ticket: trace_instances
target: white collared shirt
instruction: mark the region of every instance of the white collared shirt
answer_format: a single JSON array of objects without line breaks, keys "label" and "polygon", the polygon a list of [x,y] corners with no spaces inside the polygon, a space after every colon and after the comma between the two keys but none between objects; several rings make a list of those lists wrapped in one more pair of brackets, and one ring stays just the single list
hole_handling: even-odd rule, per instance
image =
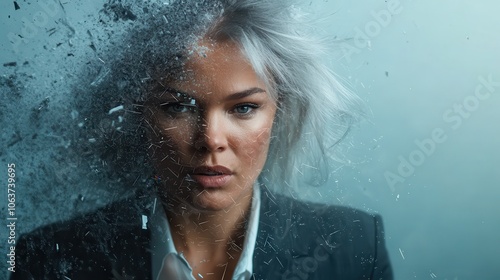
[{"label": "white collared shirt", "polygon": [[[192,269],[182,253],[178,253],[173,242],[169,225],[167,218],[161,203],[155,203],[151,215],[150,227],[151,231],[152,257],[152,265],[153,279],[158,280],[170,279],[189,280],[203,279],[205,275],[192,275]],[[255,183],[253,189],[253,193],[251,211],[243,246],[243,250],[232,277],[233,280],[250,280],[253,270],[253,255],[257,236],[260,211],[260,191],[259,184]],[[159,197],[155,199],[159,202]]]}]

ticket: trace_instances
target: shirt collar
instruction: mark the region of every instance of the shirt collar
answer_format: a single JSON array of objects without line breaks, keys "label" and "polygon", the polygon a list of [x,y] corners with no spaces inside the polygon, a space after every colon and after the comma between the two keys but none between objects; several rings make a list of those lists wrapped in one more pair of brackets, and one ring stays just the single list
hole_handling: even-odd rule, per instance
[{"label": "shirt collar", "polygon": [[[151,213],[150,230],[151,228],[151,254],[153,279],[156,279],[162,266],[164,257],[168,254],[173,254],[179,257],[186,264],[190,271],[192,271],[190,266],[182,255],[178,253],[173,242],[169,225],[166,215],[160,202],[160,198],[154,196],[154,201]],[[242,251],[233,275],[233,279],[249,279],[253,271],[253,256],[257,235],[260,216],[261,199],[260,188],[259,184],[256,182],[253,187],[253,192],[251,210]]]}]

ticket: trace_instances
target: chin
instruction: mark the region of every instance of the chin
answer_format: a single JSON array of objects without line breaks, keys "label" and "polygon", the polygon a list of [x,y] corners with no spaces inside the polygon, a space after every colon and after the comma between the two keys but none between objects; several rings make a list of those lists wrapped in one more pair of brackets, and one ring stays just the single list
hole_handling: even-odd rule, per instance
[{"label": "chin", "polygon": [[217,211],[227,209],[234,205],[234,201],[229,194],[220,189],[204,189],[194,193],[190,204],[194,208],[198,210],[211,211]]}]

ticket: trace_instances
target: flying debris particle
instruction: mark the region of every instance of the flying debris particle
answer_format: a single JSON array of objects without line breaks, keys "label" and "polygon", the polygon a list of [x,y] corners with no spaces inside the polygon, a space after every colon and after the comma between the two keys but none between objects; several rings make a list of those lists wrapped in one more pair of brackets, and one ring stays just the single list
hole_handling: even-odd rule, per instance
[{"label": "flying debris particle", "polygon": [[20,141],[22,140],[22,138],[19,132],[17,130],[12,136],[10,141],[8,142],[7,147],[10,147],[14,145]]},{"label": "flying debris particle", "polygon": [[50,99],[48,98],[50,97],[46,97],[43,101],[41,101],[38,105],[33,108],[32,107],[31,118],[34,121],[39,121],[42,115],[42,113],[44,113],[47,111]]},{"label": "flying debris particle", "polygon": [[20,8],[20,7],[16,1],[14,1],[14,4],[15,10],[19,10]]},{"label": "flying debris particle", "polygon": [[386,77],[389,77],[389,73],[390,72],[386,71],[385,72]]},{"label": "flying debris particle", "polygon": [[79,115],[79,112],[75,110],[72,110],[71,113],[70,113],[73,120],[77,119]]},{"label": "flying debris particle", "polygon": [[435,274],[431,272],[430,275],[432,279],[433,277],[433,279],[438,277],[435,275]]},{"label": "flying debris particle", "polygon": [[7,62],[9,63],[4,63],[3,66],[6,67],[13,67],[17,66],[17,62]]},{"label": "flying debris particle", "polygon": [[284,268],[284,267],[282,263],[279,259],[280,258],[276,257],[277,261],[278,261],[282,268]]},{"label": "flying debris particle", "polygon": [[203,277],[199,272],[198,275],[200,278],[204,278]]},{"label": "flying debris particle", "polygon": [[105,4],[104,7],[103,12],[109,16],[112,17],[115,22],[119,20],[129,20],[133,21],[137,19],[137,16],[131,11],[130,7],[125,6],[122,4],[116,4],[112,3],[114,4]]},{"label": "flying debris particle", "polygon": [[400,249],[402,248],[398,248],[403,260],[405,260],[405,258],[402,250]]},{"label": "flying debris particle", "polygon": [[56,245],[56,251],[59,251],[59,246],[57,242]]},{"label": "flying debris particle", "polygon": [[109,73],[110,71],[111,70],[105,67],[101,67],[100,71],[99,69],[99,74],[97,76],[91,84],[93,86],[97,86]]},{"label": "flying debris particle", "polygon": [[117,106],[109,110],[108,114],[111,115],[113,113],[124,109],[124,106],[122,105],[118,105],[120,106]]},{"label": "flying debris particle", "polygon": [[91,143],[95,143],[96,141],[96,139],[94,138],[90,138],[87,140]]},{"label": "flying debris particle", "polygon": [[146,215],[142,215],[142,229],[147,229],[148,217]]},{"label": "flying debris particle", "polygon": [[49,36],[53,35],[57,30],[55,29],[57,28],[52,28],[48,30],[45,32],[49,33]]}]

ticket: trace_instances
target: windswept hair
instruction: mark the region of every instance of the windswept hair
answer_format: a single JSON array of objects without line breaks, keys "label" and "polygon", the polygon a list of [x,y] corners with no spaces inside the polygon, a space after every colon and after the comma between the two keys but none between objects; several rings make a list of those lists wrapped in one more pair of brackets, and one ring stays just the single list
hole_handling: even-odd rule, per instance
[{"label": "windswept hair", "polygon": [[[207,36],[219,40],[231,40],[240,45],[242,51],[257,73],[267,84],[271,94],[278,102],[278,109],[273,130],[268,159],[260,178],[262,182],[271,187],[287,185],[294,186],[305,177],[315,185],[328,177],[331,159],[335,159],[334,146],[343,138],[358,115],[357,107],[358,99],[340,83],[338,79],[325,63],[326,48],[322,42],[311,34],[307,17],[287,1],[273,0],[179,0],[167,5],[149,3],[142,16],[138,16],[120,46],[111,46],[105,51],[107,64],[100,71],[102,76],[93,82],[87,108],[81,108],[89,120],[84,131],[91,134],[94,143],[82,142],[81,148],[87,151],[89,161],[106,162],[102,172],[108,178],[113,177],[118,185],[142,182],[152,175],[152,167],[147,158],[148,140],[145,133],[149,124],[143,117],[141,105],[153,88],[161,84],[167,75],[178,73],[188,57],[188,49],[199,39]],[[108,110],[123,105],[123,109],[116,113]]]}]

